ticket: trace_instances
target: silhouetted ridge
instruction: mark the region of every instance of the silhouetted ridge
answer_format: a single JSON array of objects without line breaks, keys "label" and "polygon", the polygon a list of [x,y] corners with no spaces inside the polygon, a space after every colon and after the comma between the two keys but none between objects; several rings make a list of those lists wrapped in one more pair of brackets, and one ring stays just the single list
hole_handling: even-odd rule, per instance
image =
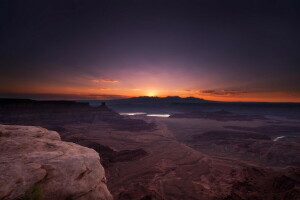
[{"label": "silhouetted ridge", "polygon": [[[159,97],[139,96],[141,97],[134,97],[125,99],[121,99],[107,100],[106,101],[108,105],[127,104],[134,104],[138,105],[143,104],[171,104],[182,103],[186,104],[193,103],[193,104],[198,103],[204,103],[213,102],[199,98],[190,97],[182,98],[177,96]],[[88,102],[92,105],[100,105],[102,101],[100,100],[83,100],[78,102]]]}]

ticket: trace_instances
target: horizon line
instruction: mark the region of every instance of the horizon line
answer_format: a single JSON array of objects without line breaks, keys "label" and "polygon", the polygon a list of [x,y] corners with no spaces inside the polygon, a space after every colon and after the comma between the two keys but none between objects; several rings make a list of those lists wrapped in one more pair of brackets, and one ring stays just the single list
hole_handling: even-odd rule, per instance
[{"label": "horizon line", "polygon": [[143,97],[152,98],[163,98],[174,97],[178,97],[182,99],[189,98],[193,98],[205,101],[207,101],[202,103],[280,103],[285,103],[300,104],[300,100],[299,102],[285,101],[222,101],[212,100],[208,100],[201,98],[191,96],[187,97],[173,96],[167,96],[163,97],[155,96],[137,96],[124,98],[108,99],[58,99],[49,99],[45,98],[41,99],[29,98],[15,97],[17,98],[5,97],[1,97],[0,95],[0,100],[5,100],[3,99],[10,100],[23,100],[42,101],[75,101],[73,102],[80,101],[105,101],[122,100],[126,99]]}]

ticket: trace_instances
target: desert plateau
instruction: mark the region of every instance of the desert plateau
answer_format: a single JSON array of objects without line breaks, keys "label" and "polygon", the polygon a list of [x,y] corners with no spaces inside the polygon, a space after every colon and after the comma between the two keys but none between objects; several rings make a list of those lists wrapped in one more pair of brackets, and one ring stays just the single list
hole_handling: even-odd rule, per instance
[{"label": "desert plateau", "polygon": [[178,199],[216,199],[220,200],[231,199],[278,199],[295,200],[299,199],[300,151],[300,131],[299,120],[269,115],[237,114],[227,111],[220,111],[191,114],[172,114],[168,117],[154,117],[143,114],[131,115],[121,115],[114,111],[104,104],[92,108],[88,103],[20,100],[1,100],[1,124],[14,124],[43,127],[59,133],[63,141],[70,142],[94,149],[99,154],[106,173],[107,186],[115,200]]}]

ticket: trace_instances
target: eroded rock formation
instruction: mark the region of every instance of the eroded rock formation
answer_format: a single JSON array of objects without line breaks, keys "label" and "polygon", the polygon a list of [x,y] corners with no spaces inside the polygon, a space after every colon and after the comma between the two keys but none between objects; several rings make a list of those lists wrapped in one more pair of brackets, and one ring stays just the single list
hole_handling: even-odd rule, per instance
[{"label": "eroded rock formation", "polygon": [[111,195],[107,188],[104,170],[100,163],[100,159],[98,153],[93,150],[73,143],[61,141],[59,134],[57,132],[38,127],[30,126],[0,125],[0,195],[0,199],[4,200],[15,199],[21,199],[33,188],[39,188],[39,194],[31,194],[34,195],[39,195],[42,200],[63,200],[67,199],[80,200],[94,199],[101,200],[112,200]]}]

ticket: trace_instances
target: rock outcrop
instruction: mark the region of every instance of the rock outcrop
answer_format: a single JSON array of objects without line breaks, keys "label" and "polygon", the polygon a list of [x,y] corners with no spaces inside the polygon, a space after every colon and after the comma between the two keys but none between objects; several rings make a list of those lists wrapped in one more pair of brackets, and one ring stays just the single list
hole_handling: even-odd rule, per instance
[{"label": "rock outcrop", "polygon": [[107,188],[105,174],[104,170],[100,163],[100,159],[98,153],[93,150],[73,143],[61,141],[59,134],[57,132],[38,127],[30,126],[0,125],[0,199],[4,200],[15,199],[26,199],[26,195],[34,195],[39,197],[44,200],[64,200],[68,199],[79,200],[110,200],[113,198]]}]

